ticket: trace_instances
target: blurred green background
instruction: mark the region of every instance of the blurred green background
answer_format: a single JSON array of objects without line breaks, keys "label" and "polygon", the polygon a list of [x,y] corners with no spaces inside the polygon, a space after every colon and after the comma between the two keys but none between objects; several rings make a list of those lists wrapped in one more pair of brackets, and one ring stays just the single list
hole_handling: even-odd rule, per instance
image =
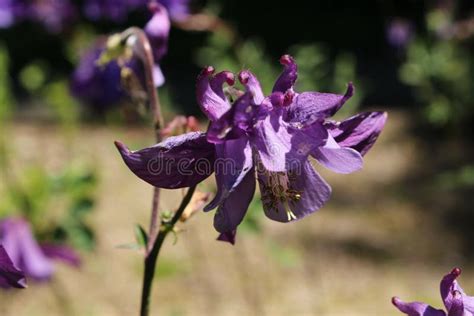
[{"label": "blurred green background", "polygon": [[[474,127],[474,2],[468,1],[348,1],[212,1],[191,1],[191,13],[221,21],[205,30],[174,24],[169,39],[169,51],[160,64],[167,82],[159,90],[167,121],[177,114],[196,115],[206,125],[195,100],[194,86],[197,74],[204,64],[236,72],[245,67],[256,73],[267,93],[281,70],[278,59],[283,53],[293,54],[299,65],[298,91],[309,90],[342,93],[349,81],[355,82],[356,94],[341,111],[339,118],[367,109],[388,110],[388,124],[373,150],[366,157],[364,170],[352,175],[336,175],[317,167],[333,188],[333,199],[316,214],[289,226],[265,220],[257,198],[253,203],[234,247],[216,241],[210,213],[200,213],[182,227],[176,246],[169,239],[160,258],[152,306],[157,315],[398,315],[389,300],[395,294],[403,299],[426,301],[441,308],[437,282],[455,265],[464,268],[461,283],[467,293],[474,293]],[[25,213],[33,222],[38,239],[65,240],[80,250],[85,262],[79,271],[61,265],[51,284],[31,284],[28,290],[0,292],[0,315],[130,315],[138,312],[143,254],[123,246],[134,243],[134,224],[147,225],[152,188],[129,173],[112,144],[118,138],[136,149],[154,143],[147,116],[127,98],[105,110],[72,98],[69,80],[82,54],[89,48],[98,36],[122,30],[131,25],[143,26],[147,16],[138,10],[119,23],[87,20],[81,16],[56,33],[28,21],[0,30],[0,209],[0,216]],[[162,211],[173,209],[181,195],[181,191],[163,193]],[[200,185],[200,191],[215,191],[213,178]]]}]

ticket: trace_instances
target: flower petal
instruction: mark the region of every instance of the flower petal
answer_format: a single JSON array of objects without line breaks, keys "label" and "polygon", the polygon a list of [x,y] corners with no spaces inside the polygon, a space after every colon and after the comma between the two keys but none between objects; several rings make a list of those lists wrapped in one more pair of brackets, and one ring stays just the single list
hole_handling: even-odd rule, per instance
[{"label": "flower petal", "polygon": [[233,245],[235,245],[236,231],[237,230],[232,230],[234,231],[219,234],[217,240],[230,243]]},{"label": "flower petal", "polygon": [[280,116],[276,116],[271,114],[255,127],[255,134],[252,138],[252,142],[258,151],[260,159],[266,170],[277,172],[282,172],[286,171],[286,155],[290,152],[292,145],[291,146],[292,135],[290,134],[285,122],[283,122]]},{"label": "flower petal", "polygon": [[189,4],[190,0],[160,0],[160,4],[161,2],[168,10],[171,18],[175,21],[182,21],[186,19],[189,15]]},{"label": "flower petal", "polygon": [[143,180],[156,187],[162,188],[173,189],[193,186],[204,180],[214,171],[215,149],[213,144],[207,142],[205,133],[199,132],[191,132],[180,136],[170,137],[164,141],[154,146],[137,151],[132,152],[123,144],[119,142],[115,143],[125,163],[133,173]]},{"label": "flower petal", "polygon": [[309,161],[305,161],[299,169],[294,169],[287,173],[277,173],[265,171],[259,168],[258,172],[258,176],[264,211],[267,217],[273,220],[281,222],[288,222],[293,220],[300,219],[316,211],[324,205],[328,201],[331,194],[331,188],[327,183],[313,168]]},{"label": "flower petal", "polygon": [[349,84],[345,95],[340,95],[327,93],[311,92],[304,92],[296,96],[295,100],[291,106],[289,107],[286,119],[291,122],[296,122],[304,124],[304,125],[312,123],[317,120],[321,120],[333,116],[354,93],[354,88],[351,82]]},{"label": "flower petal", "polygon": [[440,284],[440,288],[441,296],[443,300],[445,306],[448,311],[452,308],[454,297],[455,292],[461,293],[464,308],[466,312],[468,312],[472,315],[464,315],[469,316],[474,315],[474,297],[470,296],[467,296],[459,284],[456,280],[462,272],[460,268],[454,268],[450,273],[444,276]]},{"label": "flower petal", "polygon": [[258,80],[254,74],[248,70],[244,70],[239,73],[238,78],[241,83],[245,88],[247,93],[251,93],[250,94],[253,100],[253,103],[257,105],[261,104],[265,98],[265,97],[262,91],[261,86]]},{"label": "flower petal", "polygon": [[440,283],[440,290],[441,296],[445,305],[446,309],[449,310],[451,306],[453,297],[452,295],[453,291],[460,291],[461,293],[465,293],[462,289],[458,284],[456,280],[462,272],[461,269],[457,268],[453,268],[451,272],[444,276]]},{"label": "flower petal", "polygon": [[34,237],[28,223],[22,219],[8,218],[0,222],[0,236],[2,236],[1,242],[13,263],[29,277],[38,280],[46,280],[50,278],[54,270],[53,263],[44,255]]},{"label": "flower petal", "polygon": [[[253,107],[251,103],[251,98],[249,93],[245,93],[235,101],[233,107],[228,111],[222,115],[216,120],[210,122],[207,132],[207,138],[209,142],[216,144],[225,142],[226,140],[239,138],[244,135],[244,130],[250,126],[253,119],[252,112],[253,114]],[[252,111],[245,111],[249,106]]]},{"label": "flower petal", "polygon": [[222,203],[236,188],[242,181],[253,165],[252,156],[252,151],[247,138],[239,138],[241,139],[230,140],[216,146],[216,159],[214,168],[215,170],[217,186],[217,193],[214,199],[203,209],[206,211],[213,209]]},{"label": "flower petal", "polygon": [[393,297],[392,300],[393,305],[399,309],[402,312],[410,316],[446,316],[446,313],[444,311],[436,309],[424,303],[418,302],[414,302],[406,303],[402,301],[397,297]]},{"label": "flower petal", "polygon": [[26,283],[26,279],[24,273],[16,268],[7,253],[4,247],[0,244],[0,287],[5,288],[13,287],[18,288],[25,288],[27,287]]},{"label": "flower petal", "polygon": [[214,68],[209,66],[209,67],[203,69],[198,77],[196,87],[197,101],[201,108],[201,109],[212,122],[219,118],[231,108],[231,104],[226,97],[223,90],[223,85],[226,81],[230,85],[234,85],[234,78],[233,74],[227,71],[224,71],[212,76],[214,72]]},{"label": "flower petal", "polygon": [[333,171],[338,173],[345,174],[351,173],[360,170],[363,166],[363,160],[361,154],[355,150],[351,148],[346,147],[342,147],[338,145],[332,136],[329,136],[326,144],[313,150],[312,155],[317,161],[325,167]]},{"label": "flower petal", "polygon": [[297,79],[298,74],[297,73],[297,65],[293,58],[289,55],[284,55],[280,58],[280,62],[285,68],[276,81],[273,88],[272,92],[278,92],[285,93],[287,90],[292,89]]},{"label": "flower petal", "polygon": [[155,87],[161,87],[165,82],[165,78],[159,65],[155,64],[153,67],[153,73],[152,71],[153,79],[153,80]]},{"label": "flower petal", "polygon": [[152,2],[149,6],[153,14],[152,18],[148,21],[143,30],[147,36],[149,41],[152,48],[154,58],[156,63],[166,54],[168,47],[168,38],[171,26],[170,20],[169,18],[167,9],[163,6],[157,2]]},{"label": "flower petal", "polygon": [[79,267],[81,263],[81,260],[78,254],[70,247],[62,245],[48,244],[40,245],[41,249],[45,256],[49,258],[56,259],[60,260],[72,266]]},{"label": "flower petal", "polygon": [[290,132],[292,134],[291,143],[291,149],[287,156],[287,167],[291,169],[291,165],[294,163],[299,163],[306,160],[311,152],[319,148],[327,143],[329,135],[327,130],[320,122],[315,122],[314,124],[300,128],[296,129],[291,129]]},{"label": "flower petal", "polygon": [[246,175],[242,181],[228,197],[224,201],[219,207],[214,218],[214,226],[217,231],[221,233],[228,233],[234,231],[242,221],[246,213],[254,194],[256,185],[254,168],[250,170]]},{"label": "flower petal", "polygon": [[113,61],[102,67],[97,67],[97,60],[104,50],[104,46],[102,42],[97,42],[94,46],[82,56],[77,67],[72,74],[70,88],[72,93],[75,97],[100,109],[106,109],[116,104],[126,95],[121,85],[120,78],[121,69],[117,63]]},{"label": "flower petal", "polygon": [[452,302],[451,307],[448,311],[448,316],[472,316],[471,312],[470,314],[465,313],[465,311],[463,301],[463,295],[459,292],[454,290],[453,294],[453,298]]},{"label": "flower petal", "polygon": [[356,115],[335,125],[328,124],[328,128],[331,134],[339,145],[345,147],[350,147],[361,153],[361,155],[365,155],[375,142],[382,130],[387,120],[387,112],[364,112]]}]

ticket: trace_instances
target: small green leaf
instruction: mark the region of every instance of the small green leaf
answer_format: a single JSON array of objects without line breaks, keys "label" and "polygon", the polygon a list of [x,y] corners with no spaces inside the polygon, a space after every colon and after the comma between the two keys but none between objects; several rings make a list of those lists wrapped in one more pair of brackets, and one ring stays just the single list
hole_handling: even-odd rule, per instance
[{"label": "small green leaf", "polygon": [[135,237],[138,244],[139,245],[145,248],[148,242],[148,237],[147,233],[143,227],[141,225],[137,224],[135,226]]}]

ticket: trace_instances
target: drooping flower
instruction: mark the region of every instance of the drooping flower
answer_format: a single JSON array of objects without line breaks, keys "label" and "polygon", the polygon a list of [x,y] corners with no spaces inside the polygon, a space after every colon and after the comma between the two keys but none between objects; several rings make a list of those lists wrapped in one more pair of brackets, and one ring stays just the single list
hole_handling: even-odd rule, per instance
[{"label": "drooping flower", "polygon": [[439,309],[437,309],[427,304],[419,302],[412,302],[408,303],[404,302],[397,297],[392,297],[392,303],[402,312],[410,316],[474,316],[474,297],[467,296],[456,280],[461,273],[461,269],[455,267],[451,272],[444,276],[440,284],[440,292],[446,311]]},{"label": "drooping flower", "polygon": [[[103,40],[98,40],[91,49],[84,54],[72,75],[71,80],[71,90],[73,95],[87,104],[91,105],[100,112],[109,109],[134,92],[128,90],[124,88],[122,80],[122,70],[124,66],[129,69],[140,86],[139,90],[146,90],[145,85],[145,72],[142,62],[135,56],[133,57],[123,65],[119,65],[115,60],[111,61],[105,65],[99,67],[98,62],[101,55],[105,50],[106,46]],[[158,61],[167,53],[167,45],[170,28],[170,24],[167,11],[164,7],[157,3],[153,3],[149,6],[153,16],[146,25],[144,29],[150,43],[153,52],[155,64],[152,73],[155,86],[158,87],[164,84],[165,80]],[[137,88],[132,86],[131,90],[135,90]]]},{"label": "drooping flower", "polygon": [[53,259],[57,259],[74,266],[80,265],[80,260],[76,253],[71,249],[67,247],[58,245],[42,245],[38,244],[33,235],[29,225],[25,220],[17,218],[7,218],[0,221],[0,244],[4,249],[16,269],[21,271],[28,277],[34,280],[41,281],[50,279],[54,272],[54,264]]},{"label": "drooping flower", "polygon": [[25,276],[22,271],[18,270],[13,263],[8,254],[2,245],[0,245],[0,287],[5,288],[15,287],[16,288],[26,288],[26,281]]},{"label": "drooping flower", "polygon": [[[211,151],[215,160],[209,162],[207,171],[215,172],[218,190],[216,196],[206,207],[206,211],[217,208],[213,224],[222,235],[218,239],[234,243],[237,227],[243,219],[254,194],[257,180],[260,187],[264,211],[268,218],[281,222],[288,222],[302,218],[323,206],[330,196],[331,188],[319,175],[308,160],[309,155],[313,157],[322,165],[338,173],[351,173],[362,168],[362,157],[371,147],[380,133],[386,121],[386,114],[381,112],[362,113],[342,122],[329,120],[352,95],[354,89],[351,83],[344,95],[314,92],[296,93],[293,88],[297,78],[297,65],[290,56],[286,55],[280,59],[285,69],[276,81],[271,94],[265,97],[256,76],[247,70],[239,72],[238,79],[246,91],[239,91],[233,88],[226,92],[223,84],[233,85],[235,80],[232,73],[225,71],[215,74],[212,67],[205,68],[197,79],[197,100],[202,110],[211,121],[206,134],[200,134],[211,156]],[[165,154],[169,151],[186,152],[182,147],[189,142],[185,134],[176,148],[171,148],[167,142],[132,153],[122,143],[118,147],[127,166],[138,176],[156,187],[165,187],[166,179],[173,179],[174,188],[197,184],[201,178],[193,177],[194,182],[182,181],[183,173],[179,168],[168,169],[168,174],[150,172],[150,163],[159,160],[162,166],[171,158]],[[195,162],[204,156],[203,147],[194,157]],[[198,170],[194,170],[194,174],[199,174]]]},{"label": "drooping flower", "polygon": [[121,71],[119,65],[113,61],[101,67],[97,66],[97,61],[105,48],[103,42],[98,42],[88,51],[82,57],[71,78],[71,91],[74,96],[95,108],[106,109],[117,103],[126,95],[121,85]]}]

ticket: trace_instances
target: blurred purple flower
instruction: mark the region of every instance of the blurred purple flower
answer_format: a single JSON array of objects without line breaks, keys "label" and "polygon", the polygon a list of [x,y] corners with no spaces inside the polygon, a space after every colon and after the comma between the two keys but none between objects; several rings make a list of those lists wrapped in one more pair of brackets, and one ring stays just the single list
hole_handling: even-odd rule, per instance
[{"label": "blurred purple flower", "polygon": [[[74,72],[71,79],[71,91],[74,96],[97,109],[103,111],[117,104],[128,94],[122,86],[121,68],[116,61],[112,61],[104,66],[98,66],[97,62],[100,56],[105,49],[105,43],[99,40],[91,49],[84,54]],[[153,76],[154,82],[157,87],[163,85],[165,80],[158,63],[167,51],[170,26],[168,14],[165,8],[157,3],[152,3],[149,7],[152,14],[151,18],[144,28],[146,34],[151,45],[155,61],[155,65],[153,69]],[[144,89],[145,83],[145,74],[142,63],[137,58],[132,58],[125,66],[131,69]]]},{"label": "blurred purple flower", "polygon": [[388,43],[393,47],[399,50],[404,50],[411,40],[413,36],[413,25],[409,21],[400,18],[396,18],[390,22],[386,30],[386,35]]},{"label": "blurred purple flower", "polygon": [[59,32],[69,25],[76,16],[77,13],[72,3],[68,0],[3,0],[0,4],[0,27],[8,27],[17,22],[27,20],[40,23],[44,25],[49,32]]},{"label": "blurred purple flower", "polygon": [[[97,62],[101,54],[105,49],[103,44],[99,43],[84,54],[72,75],[70,85],[72,95],[87,104],[91,105],[100,112],[106,111],[116,105],[130,94],[122,86],[121,68],[116,61],[112,61],[103,66],[99,66]],[[139,60],[134,58],[124,65],[132,70],[144,90],[145,82],[145,76],[143,66]],[[159,66],[155,65],[153,72],[155,86],[161,86],[164,82],[164,78]]]},{"label": "blurred purple flower", "polygon": [[54,245],[46,245],[42,246],[38,244],[33,235],[30,226],[25,220],[17,218],[7,218],[0,221],[0,245],[3,247],[16,268],[24,272],[26,276],[38,281],[49,280],[54,272],[54,264],[52,259],[57,259],[74,266],[79,266],[80,260],[76,253],[71,249],[67,247]]},{"label": "blurred purple flower", "polygon": [[474,297],[467,296],[456,280],[461,273],[461,269],[455,267],[451,272],[443,277],[440,284],[440,288],[441,296],[447,312],[432,307],[427,304],[419,302],[412,302],[408,303],[404,302],[397,297],[392,297],[392,303],[402,312],[410,316],[470,316],[474,315]]},{"label": "blurred purple flower", "polygon": [[[312,156],[322,165],[336,172],[349,174],[362,168],[362,155],[368,151],[380,133],[386,121],[386,113],[376,112],[359,114],[343,122],[336,122],[329,120],[353,94],[353,87],[351,83],[344,95],[313,92],[296,93],[292,88],[297,78],[297,67],[292,57],[286,55],[281,58],[284,70],[275,83],[272,94],[265,97],[255,76],[248,70],[241,71],[238,78],[246,91],[229,90],[236,100],[232,104],[223,88],[224,83],[234,85],[234,75],[226,70],[215,75],[212,67],[205,68],[197,79],[197,101],[211,122],[206,133],[190,133],[169,139],[152,147],[133,152],[119,142],[118,148],[127,166],[140,178],[157,187],[172,189],[195,185],[215,171],[218,190],[215,198],[205,207],[206,212],[218,207],[214,221],[215,229],[223,234],[218,239],[234,243],[237,226],[241,223],[255,192],[257,178],[260,187],[264,211],[268,218],[281,222],[288,222],[305,217],[322,207],[330,196],[332,190],[314,169],[308,160],[308,156]],[[205,166],[198,164],[207,158]],[[185,158],[191,161],[183,163]]]},{"label": "blurred purple flower", "polygon": [[105,50],[103,42],[98,42],[95,46],[84,54],[74,72],[71,79],[71,91],[74,96],[88,104],[92,105],[97,109],[104,110],[119,102],[125,96],[125,92],[121,86],[121,69],[117,63],[113,61],[102,67],[96,64],[101,54]]},{"label": "blurred purple flower", "polygon": [[83,6],[84,14],[89,18],[93,20],[106,19],[113,20],[111,21],[121,22],[125,21],[130,11],[141,8],[145,7],[148,1],[149,0],[86,0]]},{"label": "blurred purple flower", "polygon": [[187,18],[189,14],[189,6],[190,0],[160,0],[159,3],[161,3],[168,11],[170,16],[173,21],[181,21]]},{"label": "blurred purple flower", "polygon": [[166,54],[168,46],[168,38],[171,26],[169,18],[168,13],[165,7],[156,2],[152,2],[149,7],[149,8],[152,13],[152,17],[145,26],[144,30],[148,38],[153,49],[154,58],[156,63],[160,61],[162,57]]},{"label": "blurred purple flower", "polygon": [[5,288],[15,287],[16,288],[26,288],[26,281],[25,276],[22,271],[18,270],[15,266],[7,253],[2,245],[0,245],[0,287]]},{"label": "blurred purple flower", "polygon": [[12,0],[2,0],[0,3],[0,28],[6,28],[11,26],[14,22],[14,17]]},{"label": "blurred purple flower", "polygon": [[[84,12],[87,17],[93,20],[106,19],[118,22],[122,22],[125,21],[130,11],[136,10],[145,9],[148,4],[154,2],[149,0],[86,0],[83,7]],[[158,2],[166,8],[170,14],[171,19],[178,21],[184,19],[188,15],[189,9],[189,0],[162,0]]]}]

